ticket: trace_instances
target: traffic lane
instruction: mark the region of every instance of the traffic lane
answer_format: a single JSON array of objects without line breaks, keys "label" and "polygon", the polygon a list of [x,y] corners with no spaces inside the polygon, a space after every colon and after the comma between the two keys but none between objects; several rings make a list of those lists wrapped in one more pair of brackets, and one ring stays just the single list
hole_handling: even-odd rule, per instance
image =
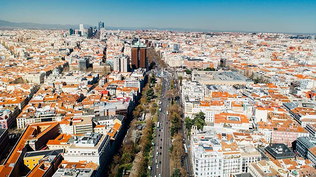
[{"label": "traffic lane", "polygon": [[[158,162],[157,151],[159,154],[159,150],[157,150],[157,147],[161,146],[161,144],[159,140],[160,140],[161,135],[159,131],[159,129],[158,127],[156,132],[157,132],[156,140],[155,153],[154,152],[155,160],[156,158]],[[157,173],[156,167],[156,163],[154,166],[156,173]]]},{"label": "traffic lane", "polygon": [[152,174],[155,175],[156,173],[155,160],[153,159],[156,159],[155,155],[156,157],[156,152],[157,152],[156,148],[158,144],[158,134],[156,134],[155,140],[154,151],[153,149],[154,152],[152,164]]},{"label": "traffic lane", "polygon": [[[160,162],[162,161],[161,152],[162,149],[159,147],[162,147],[162,143],[161,140],[163,137],[161,131],[162,133],[163,121],[164,123],[163,113],[159,113],[158,120],[159,121],[161,126],[158,129],[157,127],[156,140],[155,138],[156,143],[154,149],[154,158],[155,156],[153,163],[152,168],[153,166],[153,174],[157,175],[157,177],[160,173],[161,175],[160,171],[161,166]],[[158,151],[158,156],[157,154]],[[157,167],[158,164],[158,169]],[[156,160],[157,158],[157,162]]]},{"label": "traffic lane", "polygon": [[[162,141],[162,157],[164,161],[163,163],[162,161],[162,165],[161,172],[162,176],[168,176],[171,175],[167,172],[169,171],[168,169],[169,164],[170,166],[168,159],[169,155],[168,150],[168,145],[169,143],[166,130],[167,129],[166,124],[166,120],[163,124],[163,129],[164,129],[162,133],[163,136]],[[166,117],[165,115],[164,117]]]},{"label": "traffic lane", "polygon": [[[156,148],[156,153],[154,154],[155,156],[155,166],[154,166],[156,173],[155,171],[155,175],[159,176],[157,175],[161,174],[160,172],[161,164],[158,163],[162,160],[161,157],[160,153],[161,151],[160,146],[161,148],[162,144],[161,142],[160,144],[162,136],[161,135],[161,128],[158,128],[160,129],[156,132],[158,132],[157,139],[158,142]],[[158,164],[158,169],[157,167]],[[158,151],[158,155],[157,153]],[[157,158],[157,162],[156,160]]]},{"label": "traffic lane", "polygon": [[[164,121],[163,120],[161,131],[160,130],[161,138],[160,140],[161,142],[160,154],[161,158],[160,161],[162,162],[161,167],[160,171],[162,172],[159,174],[163,174],[164,173],[166,169],[166,165],[168,166],[169,164],[167,160],[167,162],[163,162],[164,161],[169,157],[168,148],[166,145],[168,144],[168,140],[165,135],[166,130],[165,121],[166,123],[165,118],[167,116],[163,115],[162,117]],[[165,175],[164,175],[162,176],[167,176]],[[168,177],[168,174],[167,175]]]},{"label": "traffic lane", "polygon": [[[164,136],[163,139],[164,140],[163,145],[163,150],[162,148],[163,156],[163,160],[164,160],[162,168],[162,176],[165,177],[169,177],[170,175],[170,167],[169,152],[169,148],[170,142],[169,135],[167,130],[169,129],[168,126],[167,116],[165,114],[164,118],[163,129],[164,127],[163,136]],[[168,106],[168,101],[169,100],[165,99],[164,104],[164,110],[165,112]],[[168,86],[167,89],[165,90],[168,90]]]},{"label": "traffic lane", "polygon": [[[163,164],[166,164],[162,161],[166,158],[164,158],[165,154],[164,149],[165,149],[163,145],[164,145],[163,139],[164,139],[163,135],[162,131],[163,132],[165,120],[164,117],[165,117],[164,115],[166,107],[165,109],[165,107],[166,103],[165,105],[165,99],[163,99],[162,98],[161,110],[162,110],[159,117],[161,118],[161,128],[159,132],[161,138],[160,138],[159,142],[162,142],[160,148],[161,146],[161,150],[159,147],[159,149],[161,153],[161,155],[159,152],[159,162],[157,163],[161,163],[160,162],[162,163],[158,165],[158,170],[156,171],[159,171],[158,175],[163,173],[164,168]],[[165,91],[165,83],[163,83],[163,88]],[[165,96],[163,93],[162,96],[164,98]]]}]

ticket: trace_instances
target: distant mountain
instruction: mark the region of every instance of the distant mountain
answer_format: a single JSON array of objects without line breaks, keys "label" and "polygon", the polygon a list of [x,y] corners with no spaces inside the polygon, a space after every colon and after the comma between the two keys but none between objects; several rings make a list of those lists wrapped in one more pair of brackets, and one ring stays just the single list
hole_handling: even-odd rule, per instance
[{"label": "distant mountain", "polygon": [[[27,29],[67,29],[72,28],[77,29],[79,28],[79,24],[77,25],[65,24],[67,25],[55,24],[43,24],[35,23],[23,22],[19,23],[6,21],[4,20],[0,20],[0,29],[16,29],[20,28]],[[92,25],[84,25],[85,28],[87,28],[91,26]]]},{"label": "distant mountain", "polygon": [[[18,23],[16,22],[11,22],[3,20],[0,20],[0,29],[25,29],[68,29],[72,28],[75,29],[79,29],[79,24],[77,25],[65,24],[67,25],[55,24],[44,24],[25,22]],[[199,29],[195,29],[175,28],[163,28],[145,27],[106,27],[106,29],[113,30],[118,30],[116,29],[125,30],[139,30],[152,29],[163,30],[182,31],[206,31],[204,30]],[[86,29],[94,25],[84,25],[84,29],[85,27]]]},{"label": "distant mountain", "polygon": [[[16,22],[11,22],[3,20],[0,20],[0,29],[68,29],[72,28],[75,29],[79,29],[79,24],[76,25],[68,24],[63,25],[59,24],[44,24],[25,22],[18,23]],[[160,30],[179,31],[183,31],[190,32],[188,31],[205,32],[232,32],[251,33],[260,33],[260,31],[251,31],[233,30],[214,30],[200,29],[178,28],[171,28],[173,27],[167,28],[147,27],[112,27],[106,26],[106,29],[113,30],[118,30],[116,29],[125,30],[140,30],[153,29]],[[297,34],[310,35],[316,35],[315,33],[299,33],[279,32],[274,32],[270,31],[272,33],[279,33],[294,34],[299,35]],[[84,28],[87,29],[90,27],[94,27],[96,25],[90,25],[84,24]]]}]

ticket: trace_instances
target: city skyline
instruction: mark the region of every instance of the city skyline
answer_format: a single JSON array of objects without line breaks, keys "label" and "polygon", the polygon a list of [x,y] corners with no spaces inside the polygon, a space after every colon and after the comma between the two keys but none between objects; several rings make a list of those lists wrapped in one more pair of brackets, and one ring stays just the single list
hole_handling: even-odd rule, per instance
[{"label": "city skyline", "polygon": [[175,29],[192,29],[208,31],[234,31],[257,32],[274,32],[297,33],[316,33],[316,23],[313,8],[316,3],[310,0],[302,1],[298,2],[294,1],[267,1],[263,2],[247,1],[234,1],[218,2],[212,1],[208,2],[202,1],[187,1],[183,2],[175,1],[161,1],[157,2],[149,1],[130,1],[111,2],[95,1],[94,3],[69,1],[65,2],[61,1],[47,2],[44,3],[36,0],[25,2],[20,0],[12,2],[3,2],[0,10],[1,20],[16,22],[26,22],[46,24],[78,24],[82,23],[96,26],[99,21],[105,21],[105,27],[130,28],[152,28]]}]

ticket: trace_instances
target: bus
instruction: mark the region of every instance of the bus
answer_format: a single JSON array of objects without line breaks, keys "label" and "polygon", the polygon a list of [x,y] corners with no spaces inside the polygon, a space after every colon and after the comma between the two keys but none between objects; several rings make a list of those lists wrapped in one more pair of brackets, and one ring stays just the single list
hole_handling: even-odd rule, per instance
[{"label": "bus", "polygon": [[183,144],[186,155],[188,152],[186,145],[187,144]]},{"label": "bus", "polygon": [[157,128],[159,128],[160,124],[160,122],[157,123]]}]

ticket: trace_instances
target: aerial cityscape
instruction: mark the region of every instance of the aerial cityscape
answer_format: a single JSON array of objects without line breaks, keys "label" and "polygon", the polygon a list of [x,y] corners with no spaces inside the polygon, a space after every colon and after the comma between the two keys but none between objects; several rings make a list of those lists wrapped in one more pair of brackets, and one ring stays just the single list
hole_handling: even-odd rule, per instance
[{"label": "aerial cityscape", "polygon": [[[223,2],[181,1],[141,2],[106,2],[96,1],[94,5],[69,1],[41,2],[16,0],[17,2],[3,2],[0,12],[0,145],[0,177],[210,177],[316,177],[316,16],[310,17],[315,2],[266,2]],[[214,13],[225,7],[228,14],[215,18]],[[170,9],[177,7],[196,15],[189,16],[182,11],[171,13]],[[111,16],[102,17],[101,6],[107,9]],[[122,5],[122,14],[113,13],[118,5]],[[270,8],[265,19],[261,13],[263,8]],[[296,8],[300,10],[290,14],[284,9],[291,10]],[[234,23],[234,19],[245,19],[241,24]],[[253,13],[253,17],[244,17],[249,13]],[[252,22],[254,17],[262,23]],[[158,13],[158,7],[165,12]],[[154,7],[150,13],[149,6]]]}]

